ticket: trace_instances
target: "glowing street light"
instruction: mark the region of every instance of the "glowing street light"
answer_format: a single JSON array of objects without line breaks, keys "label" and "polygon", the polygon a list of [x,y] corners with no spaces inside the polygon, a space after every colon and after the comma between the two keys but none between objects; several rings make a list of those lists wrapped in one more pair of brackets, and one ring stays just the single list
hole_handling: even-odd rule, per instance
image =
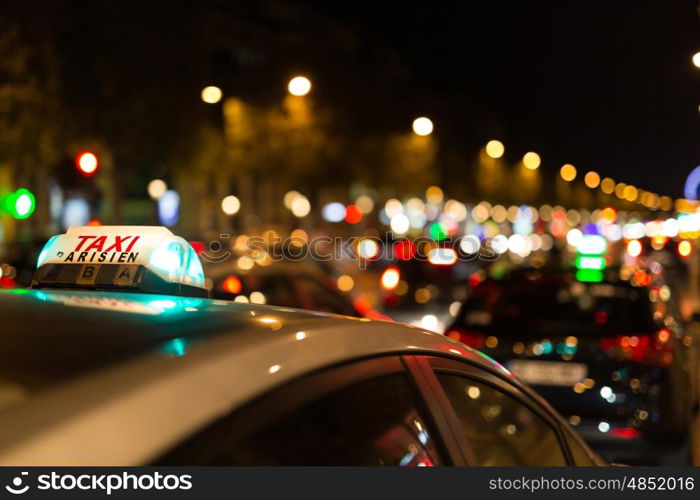
[{"label": "glowing street light", "polygon": [[229,196],[224,197],[221,203],[221,207],[223,212],[227,215],[234,215],[239,211],[241,206],[240,201],[236,196],[232,195],[227,195]]},{"label": "glowing street light", "polygon": [[604,194],[613,194],[615,190],[616,183],[615,182],[612,178],[608,177],[606,177],[601,181],[600,188]]},{"label": "glowing street light", "polygon": [[698,52],[697,52],[693,55],[692,60],[693,64],[697,67],[700,68],[700,51]]},{"label": "glowing street light", "polygon": [[201,98],[205,103],[212,104],[218,103],[221,99],[223,94],[222,95],[222,91],[219,87],[213,86],[208,86],[201,90]]},{"label": "glowing street light", "polygon": [[503,143],[497,140],[491,140],[486,144],[485,148],[486,154],[490,157],[494,159],[498,159],[502,157],[504,153],[505,149]]},{"label": "glowing street light", "polygon": [[527,152],[523,157],[522,163],[525,167],[531,170],[535,170],[540,167],[541,162],[541,158],[537,153],[533,152]]},{"label": "glowing street light", "polygon": [[295,96],[303,96],[307,95],[310,91],[312,86],[310,81],[307,77],[303,76],[296,76],[289,81],[288,85],[288,89],[289,93]]},{"label": "glowing street light", "polygon": [[429,118],[425,117],[418,117],[413,121],[412,126],[413,130],[416,135],[422,136],[426,136],[430,135],[433,131],[433,122]]},{"label": "glowing street light", "polygon": [[600,182],[600,177],[598,173],[594,171],[588,171],[584,177],[584,182],[588,188],[594,189],[599,186]]},{"label": "glowing street light", "polygon": [[306,196],[300,194],[294,198],[290,205],[290,209],[293,215],[297,217],[303,217],[307,216],[310,212],[311,208],[310,202]]},{"label": "glowing street light", "polygon": [[156,200],[163,196],[163,195],[167,190],[167,184],[161,179],[154,179],[149,182],[147,187],[147,191],[151,199]]},{"label": "glowing street light", "polygon": [[576,178],[577,172],[576,168],[570,164],[564,164],[560,170],[560,174],[563,180],[570,182]]}]

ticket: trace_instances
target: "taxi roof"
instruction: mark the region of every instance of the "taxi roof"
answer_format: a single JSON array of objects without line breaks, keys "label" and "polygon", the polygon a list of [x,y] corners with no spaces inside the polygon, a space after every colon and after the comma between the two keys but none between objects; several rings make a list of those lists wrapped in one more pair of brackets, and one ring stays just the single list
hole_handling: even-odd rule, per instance
[{"label": "taxi roof", "polygon": [[[459,358],[505,377],[512,377],[503,367],[481,354],[442,335],[406,325],[285,308],[188,297],[129,293],[47,290],[12,290],[0,292],[0,315],[4,322],[0,338],[0,443],[0,464],[75,463],[140,463],[152,456],[155,448],[225,412],[287,381],[318,369],[354,359],[383,354],[428,353]],[[104,426],[119,420],[119,429],[109,433],[89,420],[88,416],[98,418]]]},{"label": "taxi roof", "polygon": [[[272,341],[285,342],[285,333],[311,329],[321,331],[332,330],[335,337],[350,335],[353,342],[343,341],[348,358],[364,356],[371,348],[363,331],[371,330],[370,337],[389,335],[383,345],[399,348],[420,348],[445,351],[454,348],[465,350],[465,346],[441,335],[403,324],[373,321],[371,325],[357,325],[370,320],[289,308],[238,303],[201,298],[133,293],[54,290],[0,290],[0,317],[4,318],[0,337],[0,377],[15,381],[28,389],[40,389],[86,372],[161,349],[166,355],[172,340],[200,344],[210,338],[221,335],[236,336],[247,348]],[[473,351],[474,359],[481,364],[492,365],[480,353]],[[319,365],[327,364],[323,354],[318,352],[316,359]]]}]

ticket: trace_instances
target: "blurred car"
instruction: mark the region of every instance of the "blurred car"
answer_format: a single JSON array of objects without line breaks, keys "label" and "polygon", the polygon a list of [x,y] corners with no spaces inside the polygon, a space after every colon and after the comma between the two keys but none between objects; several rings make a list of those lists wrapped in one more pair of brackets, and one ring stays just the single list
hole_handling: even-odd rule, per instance
[{"label": "blurred car", "polygon": [[649,275],[645,273],[643,281],[582,282],[575,279],[573,272],[531,269],[516,271],[501,280],[488,279],[475,287],[445,335],[479,349],[503,364],[541,394],[576,426],[583,436],[591,440],[615,438],[628,439],[644,436],[657,443],[680,444],[688,436],[694,397],[691,393],[688,361],[690,338],[685,335],[668,286],[648,283]]},{"label": "blurred car", "polygon": [[494,361],[442,335],[402,325],[271,306],[238,303],[206,298],[202,268],[186,241],[161,228],[104,227],[100,229],[76,228],[48,242],[40,257],[31,289],[0,291],[0,312],[4,321],[0,349],[0,465],[460,465],[604,465],[548,404]]},{"label": "blurred car", "polygon": [[[469,276],[480,268],[478,262],[444,259],[444,261],[421,259],[404,255],[403,259],[396,258],[388,261],[375,263],[374,267],[379,273],[379,283],[384,295],[383,312],[394,320],[428,329],[442,333],[451,319],[448,312],[450,305],[465,298],[466,282]],[[411,242],[400,240],[394,243],[394,256],[399,255],[403,248]],[[449,248],[444,252],[450,252]]]},{"label": "blurred car", "polygon": [[275,262],[266,266],[257,265],[246,271],[239,269],[235,262],[229,261],[205,266],[207,277],[212,281],[212,297],[227,300],[242,300],[280,306],[320,311],[350,316],[361,316],[354,306],[350,297],[337,289],[335,282],[326,272],[317,266],[304,262]]}]

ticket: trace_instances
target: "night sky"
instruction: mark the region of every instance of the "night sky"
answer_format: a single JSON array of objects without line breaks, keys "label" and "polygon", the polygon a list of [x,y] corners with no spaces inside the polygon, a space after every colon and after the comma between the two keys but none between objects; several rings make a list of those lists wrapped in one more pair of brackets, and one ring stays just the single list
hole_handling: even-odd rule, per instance
[{"label": "night sky", "polygon": [[517,2],[423,2],[419,4],[363,2],[306,2],[353,27],[368,46],[391,48],[408,71],[404,88],[398,90],[406,115],[425,114],[434,118],[437,137],[452,144],[480,142],[499,137],[506,145],[506,157],[514,160],[530,149],[539,152],[543,159],[542,170],[553,173],[566,161],[585,171],[593,168],[602,175],[663,194],[681,197],[684,178],[700,161],[700,69],[694,67],[690,58],[700,47],[700,24],[695,1],[633,1]]},{"label": "night sky", "polygon": [[[100,120],[80,124],[84,129],[130,133],[147,108],[150,124],[135,135],[163,147],[135,146],[123,163],[143,170],[161,162],[171,143],[178,143],[170,129],[178,109],[184,122],[202,107],[197,96],[201,86],[216,82],[226,93],[254,101],[262,97],[277,102],[285,91],[283,82],[295,74],[308,74],[314,82],[313,95],[320,105],[338,112],[340,132],[353,140],[363,134],[409,132],[411,120],[420,115],[432,117],[440,149],[470,167],[480,147],[494,137],[506,143],[506,162],[515,163],[529,150],[542,155],[542,171],[553,178],[563,163],[573,163],[581,173],[592,169],[615,180],[674,197],[682,196],[684,179],[700,162],[700,71],[690,60],[700,48],[700,22],[696,0],[517,1],[481,0],[402,2],[302,0],[178,1],[152,0],[141,5],[57,0],[41,4],[12,0],[0,8],[10,22],[19,24],[28,40],[49,40],[59,55],[64,97],[76,115],[95,113]],[[221,38],[215,53],[209,53],[205,42],[212,33]],[[456,169],[439,163],[447,182]],[[114,145],[123,153],[127,139]],[[129,111],[115,116],[127,104]],[[194,135],[185,126],[182,135]],[[133,184],[141,190],[142,178]]]}]

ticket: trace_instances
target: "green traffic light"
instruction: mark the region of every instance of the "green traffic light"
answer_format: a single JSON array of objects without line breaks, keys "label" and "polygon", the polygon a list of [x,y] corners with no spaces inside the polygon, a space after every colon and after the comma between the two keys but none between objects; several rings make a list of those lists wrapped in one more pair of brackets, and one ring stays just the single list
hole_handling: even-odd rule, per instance
[{"label": "green traffic light", "polygon": [[33,214],[36,205],[35,201],[35,197],[33,193],[27,189],[23,188],[19,188],[11,194],[7,195],[3,201],[3,207],[6,212],[16,219],[25,219],[29,217]]},{"label": "green traffic light", "polygon": [[444,225],[439,222],[434,222],[430,227],[429,232],[431,237],[436,241],[440,241],[444,240],[447,236],[447,231]]}]

